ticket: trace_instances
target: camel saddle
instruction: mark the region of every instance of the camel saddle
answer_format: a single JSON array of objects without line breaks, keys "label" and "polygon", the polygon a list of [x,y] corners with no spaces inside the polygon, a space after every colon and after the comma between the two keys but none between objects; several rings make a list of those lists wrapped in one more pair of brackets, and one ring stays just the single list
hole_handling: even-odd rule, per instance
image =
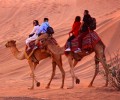
[{"label": "camel saddle", "polygon": [[[27,48],[28,48],[26,44],[26,49],[25,49],[28,56],[30,54],[35,46],[35,41],[36,40],[32,41],[29,43],[30,49],[28,51]],[[40,43],[40,40],[37,45],[37,49],[42,49],[42,47]]]},{"label": "camel saddle", "polygon": [[[97,33],[95,31],[88,33],[82,40],[82,46],[81,50],[84,51],[92,52],[90,51],[93,50],[94,46],[101,40]],[[78,49],[76,48],[80,48],[79,45],[80,44],[79,41],[80,43],[79,39],[80,35],[77,36],[79,37],[77,37],[71,41],[71,51],[75,52],[74,51]]]},{"label": "camel saddle", "polygon": [[[33,42],[32,40],[29,44],[30,48],[31,49],[27,50],[28,47],[26,45],[26,49],[25,49],[28,56],[31,52],[32,52],[35,46],[35,39]],[[40,41],[39,41],[37,45],[37,49],[43,50],[43,51],[47,49],[43,46],[42,45]],[[56,45],[58,45],[57,41],[52,37],[49,37],[48,40],[49,41],[55,44]],[[41,38],[41,40],[42,40],[42,39]]]}]

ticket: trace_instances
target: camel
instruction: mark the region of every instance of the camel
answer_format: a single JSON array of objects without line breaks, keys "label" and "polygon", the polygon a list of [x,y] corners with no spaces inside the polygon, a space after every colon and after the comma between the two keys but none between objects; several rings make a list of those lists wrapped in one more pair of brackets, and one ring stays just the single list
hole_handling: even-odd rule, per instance
[{"label": "camel", "polygon": [[[76,78],[76,84],[79,84],[80,81],[76,76],[74,72],[74,68],[77,64],[78,62],[82,60],[82,58],[94,52],[95,54],[95,72],[93,77],[89,85],[88,86],[88,87],[92,87],[94,81],[99,71],[99,62],[101,62],[101,64],[102,64],[105,71],[106,77],[106,81],[105,86],[108,86],[108,73],[109,75],[108,67],[106,61],[105,54],[104,50],[105,52],[105,46],[101,40],[94,46],[94,48],[89,52],[87,52],[83,50],[82,52],[75,54],[77,53],[71,52],[72,51],[67,52],[67,58],[70,66],[70,70],[72,78],[72,84],[69,88],[68,86],[68,89],[72,89],[74,86],[74,81]],[[42,40],[42,44],[45,46],[50,48],[48,49],[52,52],[54,52],[54,54],[61,54],[61,55],[65,54],[65,47],[58,47],[51,43],[50,44],[50,39],[46,37],[43,39]],[[74,55],[75,56],[79,57],[79,59],[75,59]],[[92,35],[92,30],[91,33]]]},{"label": "camel", "polygon": [[[56,66],[57,64],[62,74],[62,84],[60,88],[63,88],[64,86],[65,72],[62,66],[62,62],[60,53],[58,56],[58,54],[54,54],[51,52],[50,51],[48,52],[44,51],[43,53],[40,49],[36,49],[38,50],[35,50],[33,54],[35,58],[39,61],[40,61],[46,58],[51,57],[52,59],[52,69],[53,67],[52,72],[52,74],[49,82],[46,87],[47,88],[49,88],[52,80],[55,74]],[[4,45],[8,48],[9,48],[16,59],[21,60],[27,59],[31,70],[31,74],[30,75],[32,78],[32,86],[28,89],[34,89],[34,82],[36,82],[36,85],[39,86],[40,86],[40,83],[36,80],[34,72],[35,69],[38,64],[37,62],[33,62],[32,56],[29,57],[29,59],[26,55],[25,51],[19,51],[17,47],[16,46],[16,42],[15,40],[11,40],[9,41]]]}]

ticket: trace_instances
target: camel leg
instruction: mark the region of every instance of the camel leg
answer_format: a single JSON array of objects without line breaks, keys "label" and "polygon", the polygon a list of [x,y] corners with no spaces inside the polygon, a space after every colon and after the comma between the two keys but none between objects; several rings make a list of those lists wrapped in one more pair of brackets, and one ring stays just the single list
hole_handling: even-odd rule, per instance
[{"label": "camel leg", "polygon": [[99,60],[100,58],[100,61],[102,64],[104,68],[106,76],[106,80],[105,87],[108,86],[108,79],[109,69],[107,64],[105,55],[104,51],[104,47],[103,50],[99,53],[101,53]]},{"label": "camel leg", "polygon": [[[36,86],[39,87],[40,85],[40,81],[39,83],[35,77],[34,78],[35,83],[36,81]],[[34,63],[36,62],[32,63],[34,64],[34,71],[38,63]]]},{"label": "camel leg", "polygon": [[[81,83],[80,82],[79,78],[76,76],[75,75],[76,83],[77,84]],[[78,61],[74,60],[73,67],[74,69],[76,65],[77,65]]]},{"label": "camel leg", "polygon": [[32,86],[28,89],[34,89],[34,85],[35,77],[34,73],[35,67],[32,61],[30,60],[28,60],[29,65],[31,69],[31,74],[30,75],[32,78]]},{"label": "camel leg", "polygon": [[49,82],[46,87],[47,88],[49,88],[50,85],[53,78],[54,78],[56,69],[56,62],[53,61],[52,64],[53,69],[52,72],[51,78]]},{"label": "camel leg", "polygon": [[61,64],[58,64],[58,66],[62,74],[62,84],[60,88],[63,88],[64,86],[65,73],[65,72]]},{"label": "camel leg", "polygon": [[56,64],[57,64],[62,74],[62,84],[60,88],[63,88],[64,86],[65,73],[65,72],[62,66],[62,62],[61,55],[57,61],[56,59]]},{"label": "camel leg", "polygon": [[105,71],[106,76],[106,80],[105,87],[108,86],[108,78],[109,70],[107,66],[107,64],[104,58],[101,58],[100,61],[102,64]]},{"label": "camel leg", "polygon": [[68,89],[72,89],[74,86],[74,81],[76,77],[74,73],[74,67],[73,69],[74,65],[73,67],[73,61],[71,57],[69,56],[68,55],[68,60],[70,67],[70,71],[72,78],[72,86],[68,87]]},{"label": "camel leg", "polygon": [[109,70],[107,65],[105,56],[104,52],[104,48],[103,50],[98,50],[98,52],[96,54],[97,58],[99,58],[99,60],[102,64],[105,71],[106,76],[106,80],[105,87],[108,86],[108,78]]},{"label": "camel leg", "polygon": [[97,75],[99,71],[99,59],[97,59],[96,55],[95,58],[95,72],[93,78],[88,87],[92,87],[92,85],[94,81],[94,80]]},{"label": "camel leg", "polygon": [[74,60],[73,67],[75,67],[77,65],[78,61]]}]

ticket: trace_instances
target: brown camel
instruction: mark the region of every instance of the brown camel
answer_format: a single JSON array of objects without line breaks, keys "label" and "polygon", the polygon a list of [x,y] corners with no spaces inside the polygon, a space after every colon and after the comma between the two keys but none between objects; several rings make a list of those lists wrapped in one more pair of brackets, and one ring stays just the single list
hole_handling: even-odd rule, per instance
[{"label": "brown camel", "polygon": [[[63,68],[62,65],[61,55],[59,54],[60,55],[56,54],[58,55],[51,53],[53,52],[48,51],[47,53],[47,51],[43,51],[43,52],[39,49],[37,49],[33,54],[35,58],[39,61],[49,57],[53,58],[52,59],[52,66],[53,70],[52,68],[52,74],[49,82],[46,87],[47,88],[49,88],[52,80],[55,74],[56,66],[57,64],[62,74],[62,83],[61,88],[65,87],[64,86],[65,73]],[[27,59],[30,67],[31,68],[31,72],[30,76],[32,77],[32,86],[28,89],[33,89],[34,87],[34,82],[36,82],[36,85],[39,86],[40,84],[35,78],[34,71],[38,63],[32,61],[32,59],[33,61],[32,56],[28,58],[27,57],[25,53],[25,51],[19,51],[16,46],[16,41],[12,40],[11,40],[7,42],[5,46],[8,48],[10,48],[11,51],[15,57],[16,58],[19,60],[22,60]]]},{"label": "brown camel", "polygon": [[[94,80],[97,75],[99,71],[99,62],[101,62],[104,68],[106,75],[106,82],[105,86],[109,85],[108,84],[108,69],[105,56],[104,49],[105,51],[105,46],[101,40],[94,46],[94,47],[91,51],[86,53],[87,52],[83,50],[82,52],[75,54],[77,53],[71,52],[67,52],[67,56],[70,67],[70,70],[72,78],[72,85],[68,88],[70,89],[74,87],[74,81],[76,78],[76,84],[79,84],[80,80],[76,77],[74,71],[74,67],[77,65],[78,61],[79,61],[84,57],[94,52],[95,52],[95,72],[93,78],[90,83],[89,86],[90,87],[92,87]],[[55,46],[55,45],[51,43],[49,38],[45,37],[46,38],[42,39],[42,42],[44,46],[49,47],[49,50],[55,54],[64,54],[65,52],[65,48],[63,47],[59,48],[61,47]]]}]

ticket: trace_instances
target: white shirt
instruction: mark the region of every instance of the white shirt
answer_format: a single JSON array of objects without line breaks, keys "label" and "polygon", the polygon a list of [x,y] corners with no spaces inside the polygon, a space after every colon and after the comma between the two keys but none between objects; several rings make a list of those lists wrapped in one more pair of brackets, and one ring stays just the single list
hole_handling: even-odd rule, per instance
[{"label": "white shirt", "polygon": [[28,42],[30,39],[30,41],[34,40],[38,38],[38,34],[37,33],[39,32],[40,26],[38,24],[36,27],[35,25],[31,33],[30,34],[36,33],[34,35],[28,39]]},{"label": "white shirt", "polygon": [[40,26],[38,24],[36,27],[35,25],[31,33],[29,34],[31,34],[35,33],[37,36],[38,31],[39,33]]},{"label": "white shirt", "polygon": [[43,22],[40,26],[39,30],[37,34],[44,33],[46,33],[48,26],[50,26],[48,22]]}]

